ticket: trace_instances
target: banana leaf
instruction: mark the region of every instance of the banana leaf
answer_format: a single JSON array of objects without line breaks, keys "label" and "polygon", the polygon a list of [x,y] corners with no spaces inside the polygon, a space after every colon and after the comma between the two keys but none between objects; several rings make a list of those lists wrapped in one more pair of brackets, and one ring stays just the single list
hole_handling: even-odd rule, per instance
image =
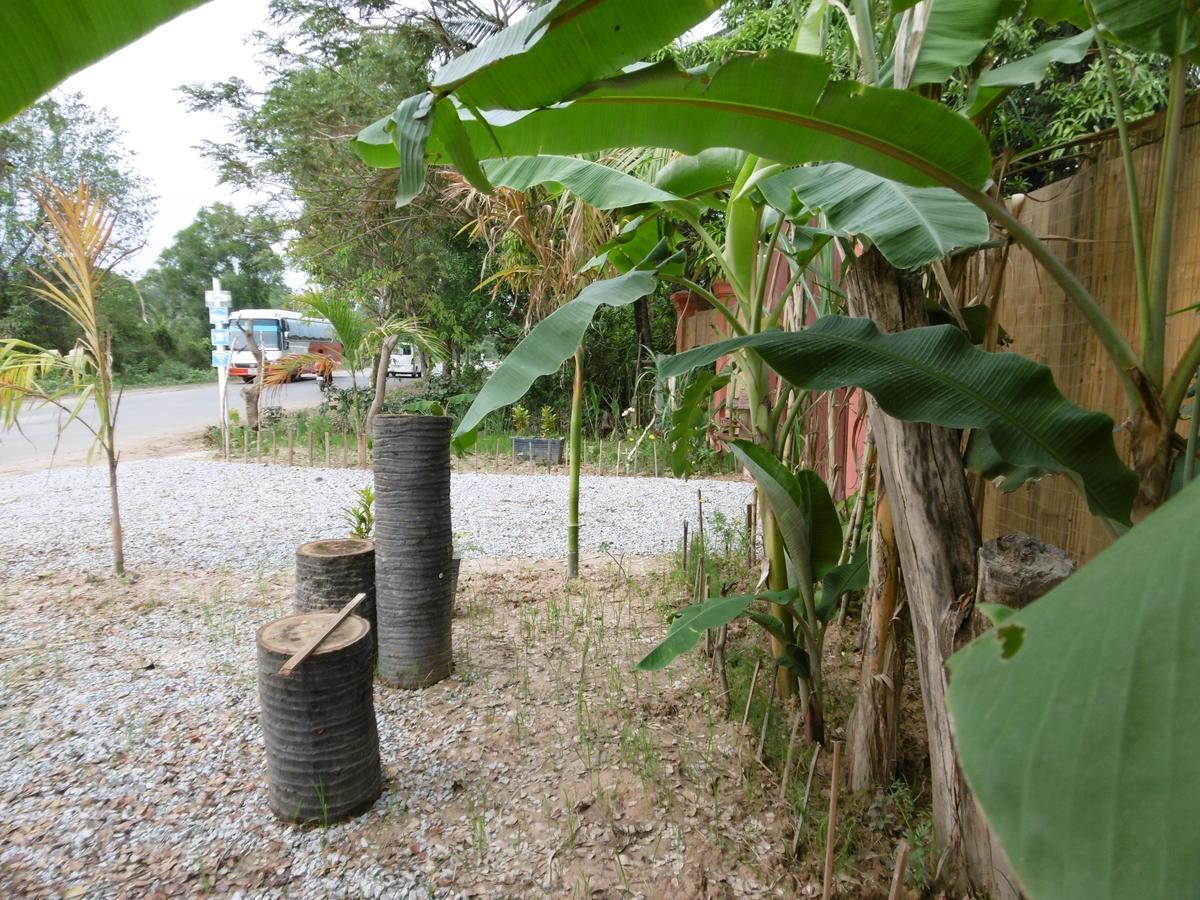
[{"label": "banana leaf", "polygon": [[623,306],[651,293],[658,283],[655,273],[638,269],[610,279],[592,282],[575,299],[568,302],[539,322],[493,372],[464,416],[454,435],[454,448],[460,451],[467,449],[475,442],[477,426],[490,412],[520,400],[538,376],[555,373],[575,352],[600,305]]},{"label": "banana leaf", "polygon": [[[740,56],[723,65],[683,71],[669,61],[590,85],[553,107],[522,112],[461,112],[473,151],[480,159],[545,154],[574,154],[632,145],[668,147],[693,155],[715,146],[738,147],[783,164],[836,160],[915,187],[943,184],[978,190],[990,177],[991,159],[986,142],[969,121],[941,105],[908,92],[867,87],[855,82],[831,80],[831,68],[820,58],[783,51],[770,51],[752,56]],[[364,161],[381,166],[381,156],[362,147],[363,134],[374,142],[392,126],[366,128],[356,146]],[[426,161],[444,161],[445,149],[433,138],[428,143]],[[401,164],[397,153],[390,164]]]},{"label": "banana leaf", "polygon": [[1113,443],[1113,421],[1102,413],[1085,411],[1065,398],[1056,387],[1049,369],[1014,353],[988,353],[973,346],[957,327],[933,326],[884,335],[867,319],[826,316],[803,332],[767,332],[696,348],[659,362],[661,377],[679,375],[743,348],[753,349],[786,380],[801,388],[816,391],[855,386],[871,392],[885,412],[902,420],[986,431],[998,454],[1010,465],[1035,466],[1047,472],[1065,474],[1082,487],[1092,512],[1127,525],[1137,486],[1136,475],[1121,462]]},{"label": "banana leaf", "polygon": [[1200,516],[1200,483],[1191,485],[1044,597],[1014,613],[951,658],[949,701],[962,768],[1030,897],[1063,900],[1193,897],[1200,882],[1200,854],[1195,853],[1195,814],[1200,805],[1200,711],[1193,689],[1200,681],[1200,657],[1193,643],[1200,626],[1196,587],[1200,582],[1200,554],[1195,553],[1196,523]]},{"label": "banana leaf", "polygon": [[796,571],[801,593],[811,593],[811,585],[837,565],[842,543],[842,527],[827,488],[817,473],[807,470],[791,472],[765,448],[745,440],[733,440],[730,449],[750,472],[767,501],[777,523],[790,559]]},{"label": "banana leaf", "polygon": [[1178,55],[1193,56],[1200,44],[1200,9],[1188,0],[1091,0],[1098,22],[1121,43],[1138,50],[1174,57]]},{"label": "banana leaf", "polygon": [[1014,87],[1038,82],[1044,78],[1050,66],[1055,63],[1076,64],[1087,54],[1094,40],[1094,31],[1089,29],[1078,34],[1044,43],[1028,56],[988,70],[972,85],[966,112],[969,117],[974,118],[986,113]]},{"label": "banana leaf", "polygon": [[673,622],[665,639],[648,653],[635,667],[640,670],[657,670],[663,668],[680,655],[691,650],[706,630],[727,624],[745,612],[756,599],[783,605],[790,603],[796,596],[795,590],[782,591],[770,591],[726,597],[712,597],[681,610]]},{"label": "banana leaf", "polygon": [[[921,40],[916,61],[908,87],[945,82],[959,68],[973,63],[991,39],[999,21],[1015,12],[1015,4],[1010,0],[937,0],[932,5]],[[880,70],[880,84],[893,84],[894,58],[889,58]]]},{"label": "banana leaf", "polygon": [[202,4],[205,0],[9,0],[0,5],[0,123],[8,120],[66,78],[131,42],[178,15]]},{"label": "banana leaf", "polygon": [[537,185],[561,185],[598,209],[607,210],[683,199],[674,194],[649,184],[635,177],[599,163],[574,157],[546,155],[485,161],[482,166],[489,180],[495,185],[523,191]]},{"label": "banana leaf", "polygon": [[893,265],[901,269],[919,267],[941,258],[956,249],[978,245],[988,240],[989,230],[986,214],[948,188],[916,188],[838,163],[821,165],[788,169],[761,182],[757,187],[769,204],[790,217],[807,221],[818,210],[826,214],[830,227],[842,233],[867,236]]}]

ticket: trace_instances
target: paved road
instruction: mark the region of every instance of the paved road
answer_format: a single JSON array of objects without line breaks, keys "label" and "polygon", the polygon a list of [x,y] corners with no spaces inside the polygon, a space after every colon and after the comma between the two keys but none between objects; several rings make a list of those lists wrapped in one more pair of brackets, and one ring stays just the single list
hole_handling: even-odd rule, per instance
[{"label": "paved road", "polygon": [[[122,398],[117,423],[118,446],[123,449],[123,458],[152,455],[169,447],[175,448],[184,439],[197,435],[218,420],[218,399],[215,383],[127,390]],[[37,408],[29,407],[20,418],[21,431],[0,432],[0,474],[28,471],[51,466],[83,464],[93,439],[90,431],[79,422],[73,422],[60,435],[59,424],[67,416],[53,407]],[[299,382],[286,385],[267,402],[292,410],[314,406],[321,401],[317,378],[306,376]],[[228,389],[229,409],[242,412],[245,405],[240,395],[241,379],[232,379]],[[339,372],[334,383],[341,387],[350,387],[349,374]],[[90,411],[84,417],[94,423],[94,415]],[[365,376],[360,376],[359,384],[365,383]]]}]

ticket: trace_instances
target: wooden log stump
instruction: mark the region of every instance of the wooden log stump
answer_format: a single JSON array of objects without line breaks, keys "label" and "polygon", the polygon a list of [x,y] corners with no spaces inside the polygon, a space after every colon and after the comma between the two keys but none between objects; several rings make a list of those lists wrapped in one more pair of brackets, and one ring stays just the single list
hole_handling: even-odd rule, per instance
[{"label": "wooden log stump", "polygon": [[369,623],[360,616],[349,615],[289,677],[278,674],[280,667],[326,626],[333,613],[302,613],[269,622],[257,632],[258,683],[269,780],[268,803],[274,815],[291,822],[329,824],[368,810],[381,793],[382,777],[373,696],[373,658]]},{"label": "wooden log stump", "polygon": [[352,538],[311,541],[302,545],[296,551],[296,584],[294,607],[297,613],[336,611],[361,591],[367,598],[358,606],[357,613],[370,623],[372,630],[372,644],[376,641],[375,545],[372,541]]}]

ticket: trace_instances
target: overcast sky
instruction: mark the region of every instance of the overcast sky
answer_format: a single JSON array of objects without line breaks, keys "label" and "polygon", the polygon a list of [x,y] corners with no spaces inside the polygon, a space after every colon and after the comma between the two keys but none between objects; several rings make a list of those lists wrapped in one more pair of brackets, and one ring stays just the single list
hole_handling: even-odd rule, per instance
[{"label": "overcast sky", "polygon": [[[130,268],[140,273],[150,266],[178,231],[189,225],[200,208],[221,200],[244,210],[253,197],[217,184],[216,174],[196,148],[204,139],[222,140],[226,133],[219,115],[189,112],[176,88],[187,83],[220,81],[236,74],[252,84],[261,84],[253,48],[246,40],[253,31],[266,28],[267,0],[215,0],[183,15],[67,80],[60,89],[82,93],[91,106],[106,108],[126,133],[127,146],[136,152],[135,166],[151,183],[153,193],[157,195],[156,212],[145,249],[130,261]],[[288,281],[303,281],[294,272]]]}]

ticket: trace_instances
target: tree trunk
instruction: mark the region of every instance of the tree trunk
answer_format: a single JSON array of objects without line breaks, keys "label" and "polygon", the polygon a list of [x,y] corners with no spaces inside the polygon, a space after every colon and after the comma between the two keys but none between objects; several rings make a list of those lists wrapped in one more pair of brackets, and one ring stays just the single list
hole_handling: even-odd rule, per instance
[{"label": "tree trunk", "polygon": [[[907,423],[889,417],[872,403],[869,414],[878,449],[884,484],[892,507],[896,541],[909,607],[929,742],[935,844],[944,855],[943,869],[958,890],[974,889],[996,900],[1020,897],[1017,881],[995,835],[979,808],[960,769],[946,699],[949,674],[945,663],[960,644],[960,630],[972,614],[979,532],[961,459],[957,432],[931,425]],[[852,314],[871,318],[883,332],[895,332],[927,324],[919,274],[898,272],[873,247],[856,260],[847,272],[847,295]]]},{"label": "tree trunk", "polygon": [[399,335],[389,335],[383,339],[378,357],[375,366],[374,393],[366,418],[365,429],[368,434],[373,433],[373,424],[377,415],[382,410],[386,394],[387,376],[387,371],[390,355],[399,341]]},{"label": "tree trunk", "polygon": [[260,402],[265,374],[265,360],[264,355],[253,336],[253,328],[247,329],[243,323],[239,322],[239,327],[246,339],[248,348],[254,355],[257,363],[255,379],[252,383],[242,388],[241,392],[245,405],[245,413],[247,426],[256,431],[260,428]]},{"label": "tree trunk", "polygon": [[123,550],[123,531],[120,518],[119,501],[117,479],[117,467],[118,461],[113,442],[114,437],[113,429],[109,426],[104,448],[107,458],[108,468],[111,514],[111,529],[113,549],[114,573],[119,576],[125,574],[125,564]]},{"label": "tree trunk", "polygon": [[850,786],[853,791],[889,785],[894,779],[898,759],[899,729],[899,709],[902,692],[906,635],[905,617],[902,613],[902,585],[890,504],[882,490],[877,497],[875,521],[871,536],[871,570],[867,598],[862,608],[867,634],[863,649],[859,690],[847,730],[847,748],[850,755]]}]

